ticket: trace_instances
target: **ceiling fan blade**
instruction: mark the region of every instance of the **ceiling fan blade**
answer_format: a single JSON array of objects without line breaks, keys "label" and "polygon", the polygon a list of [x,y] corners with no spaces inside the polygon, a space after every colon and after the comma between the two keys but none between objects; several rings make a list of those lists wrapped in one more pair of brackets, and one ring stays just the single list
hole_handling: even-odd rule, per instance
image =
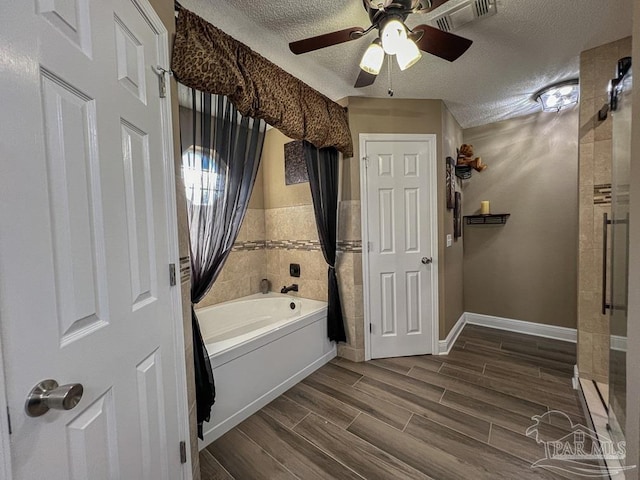
[{"label": "ceiling fan blade", "polygon": [[421,14],[428,13],[438,8],[448,2],[450,0],[433,0],[429,1],[421,0],[417,0],[413,6],[412,4],[412,13],[416,13]]},{"label": "ceiling fan blade", "polygon": [[412,33],[419,32],[423,32],[422,37],[416,40],[416,44],[421,50],[452,62],[457,59],[466,52],[473,42],[470,40],[448,32],[443,31],[431,26],[422,24],[413,28]]},{"label": "ceiling fan blade", "polygon": [[372,85],[375,81],[378,75],[371,74],[361,69],[355,84],[354,87],[356,88],[360,88]]},{"label": "ceiling fan blade", "polygon": [[421,13],[426,13],[430,11],[432,11],[441,6],[449,1],[450,0],[431,0],[431,6],[422,10],[418,11]]},{"label": "ceiling fan blade", "polygon": [[290,50],[296,55],[313,51],[359,38],[364,34],[365,30],[360,27],[353,27],[346,29],[305,39],[289,43]]}]

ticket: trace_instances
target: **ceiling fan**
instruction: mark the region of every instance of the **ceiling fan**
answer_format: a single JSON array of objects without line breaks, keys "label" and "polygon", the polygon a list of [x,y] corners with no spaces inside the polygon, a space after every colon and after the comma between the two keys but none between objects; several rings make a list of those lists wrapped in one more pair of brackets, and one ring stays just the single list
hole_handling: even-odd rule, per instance
[{"label": "ceiling fan", "polygon": [[368,47],[360,63],[360,73],[355,84],[356,89],[373,84],[382,66],[386,54],[395,55],[401,70],[405,70],[417,62],[421,57],[420,50],[452,62],[461,56],[472,44],[470,40],[425,24],[410,29],[403,23],[409,15],[431,12],[450,0],[363,0],[364,7],[369,16],[371,24],[368,28],[354,27],[289,43],[290,50],[297,55],[358,39],[375,29],[379,30],[379,36]]}]

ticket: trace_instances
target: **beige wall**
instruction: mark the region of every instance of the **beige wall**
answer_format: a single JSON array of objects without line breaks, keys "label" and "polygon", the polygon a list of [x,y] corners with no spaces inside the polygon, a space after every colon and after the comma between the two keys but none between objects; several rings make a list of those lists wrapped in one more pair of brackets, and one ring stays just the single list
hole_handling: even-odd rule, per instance
[{"label": "beige wall", "polygon": [[464,226],[464,294],[466,311],[539,323],[576,328],[577,223],[578,108],[556,113],[540,113],[470,129],[464,131],[464,141],[473,145],[476,152],[490,168],[481,173],[475,173],[464,185],[464,215],[479,213],[480,201],[490,200],[492,213],[511,213],[505,226]]},{"label": "beige wall", "polygon": [[359,139],[360,133],[414,133],[421,134],[432,133],[437,135],[439,144],[438,154],[440,158],[440,145],[442,130],[442,113],[443,103],[439,100],[405,99],[350,97],[348,103],[349,123],[354,145],[354,156],[350,159],[346,159],[344,167],[342,200],[360,200],[360,187],[359,168],[360,164]]},{"label": "beige wall", "polygon": [[[444,339],[465,311],[464,300],[463,264],[464,250],[464,236],[453,242],[451,247],[446,247],[446,235],[450,234],[454,238],[453,210],[446,209],[445,201],[438,207],[441,220],[440,229],[441,247],[444,241],[444,284],[440,286],[441,294],[440,300],[444,299],[444,315],[440,315],[440,339]],[[443,105],[442,114],[442,150],[441,161],[449,156],[455,159],[457,154],[457,149],[463,144],[463,132],[460,126],[448,109]],[[439,198],[447,198],[444,190],[442,181],[439,181]],[[456,177],[456,190],[462,192],[460,182]],[[444,175],[440,172],[440,179]]]},{"label": "beige wall", "polygon": [[581,88],[579,148],[579,224],[578,293],[578,367],[581,376],[607,383],[609,367],[609,316],[601,314],[602,274],[602,215],[611,212],[610,200],[600,201],[599,189],[611,187],[612,129],[611,115],[603,122],[598,121],[597,112],[607,101],[607,84],[615,74],[618,58],[631,55],[631,36],[584,52],[580,55]]},{"label": "beige wall", "polygon": [[285,185],[284,152],[284,144],[293,141],[278,130],[274,128],[270,128],[267,133],[264,146],[262,160],[262,165],[264,180],[264,209],[270,209],[283,208],[304,205],[312,205],[310,188],[308,183],[303,183],[291,185]]},{"label": "beige wall", "polygon": [[[181,288],[183,312],[183,318],[185,345],[185,356],[187,376],[187,388],[190,430],[190,448],[193,479],[197,480],[201,479],[197,439],[197,421],[192,333],[191,325],[190,274],[181,275]],[[181,169],[181,160],[179,140],[179,113],[176,77],[171,77],[170,83],[172,102],[172,110],[174,149],[174,156],[176,172],[176,189],[179,239],[180,271],[189,271],[189,239],[186,210],[186,202],[184,188],[180,173]],[[172,47],[175,30],[174,1],[170,0],[150,0],[150,4],[158,14],[169,33],[170,47]]]},{"label": "beige wall", "polygon": [[264,179],[263,167],[262,162],[259,166],[254,186],[248,207],[248,209],[255,209],[264,210]]}]

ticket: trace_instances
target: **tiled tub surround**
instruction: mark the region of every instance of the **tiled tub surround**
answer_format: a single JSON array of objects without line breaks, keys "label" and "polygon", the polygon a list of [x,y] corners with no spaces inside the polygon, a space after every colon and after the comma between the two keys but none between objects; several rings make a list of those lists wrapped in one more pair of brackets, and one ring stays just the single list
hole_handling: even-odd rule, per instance
[{"label": "tiled tub surround", "polygon": [[616,65],[619,58],[631,55],[631,38],[629,37],[583,52],[580,57],[580,90],[579,169],[579,240],[578,275],[578,368],[581,377],[593,379],[607,384],[609,365],[609,316],[601,314],[603,235],[602,214],[611,212],[612,119],[610,114],[605,121],[598,121],[597,113],[607,102],[607,87],[609,80],[615,76]]},{"label": "tiled tub surround", "polygon": [[[290,294],[306,298],[323,301],[327,301],[327,266],[322,253],[312,205],[297,206],[269,209],[249,209],[237,240],[229,257],[218,279],[207,296],[198,304],[199,308],[232,300],[260,292],[260,280],[265,277],[270,281],[272,290],[278,292],[284,285],[299,284],[299,291]],[[340,276],[341,262],[345,264],[348,270],[345,280],[348,285],[345,294],[351,299],[354,281],[352,271],[353,257],[361,257],[361,239],[347,238],[338,241],[338,272]],[[347,231],[352,222],[351,202],[345,202],[347,206],[341,209],[345,218],[345,228],[340,231]],[[301,264],[301,275],[298,279],[289,275],[289,267],[291,263]],[[350,314],[352,310],[349,299],[346,314]],[[361,285],[361,267],[359,267],[359,285]],[[356,215],[360,216],[358,205]],[[357,226],[359,230],[359,216]]]},{"label": "tiled tub surround", "polygon": [[243,223],[233,248],[217,280],[207,295],[196,307],[200,308],[232,300],[260,292],[260,280],[266,277],[266,253],[264,249],[265,239],[264,209],[248,209]]},{"label": "tiled tub surround", "polygon": [[351,200],[341,202],[339,208],[338,241],[338,249],[337,270],[347,339],[347,343],[338,345],[338,356],[357,362],[364,361],[364,311],[362,265],[361,214],[361,206],[360,201]]},{"label": "tiled tub surround", "polygon": [[[207,296],[198,304],[198,308],[233,300],[260,292],[260,280],[266,277],[270,282],[272,291],[279,292],[282,287],[294,283],[299,285],[299,292],[290,292],[290,295],[322,301],[327,301],[327,265],[321,250],[312,204],[270,209],[250,209],[231,253],[218,279]],[[339,345],[339,355],[354,361],[362,361],[364,357],[362,270],[362,247],[360,235],[360,201],[346,201],[340,203],[337,266],[345,326],[347,333],[347,343]],[[292,262],[301,265],[301,275],[298,279],[289,275],[289,266]]]},{"label": "tiled tub surround", "polygon": [[[267,277],[271,283],[272,290],[279,292],[282,287],[295,283],[299,285],[299,292],[290,292],[291,295],[322,301],[327,301],[327,266],[320,246],[313,207],[311,204],[265,209],[266,242],[266,267]],[[293,262],[301,265],[301,277],[291,277],[289,273],[289,266]]]}]

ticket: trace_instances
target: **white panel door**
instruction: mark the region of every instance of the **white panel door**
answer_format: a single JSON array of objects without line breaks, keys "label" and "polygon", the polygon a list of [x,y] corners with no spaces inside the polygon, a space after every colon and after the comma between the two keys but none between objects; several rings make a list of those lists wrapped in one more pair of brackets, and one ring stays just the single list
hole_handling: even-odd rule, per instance
[{"label": "white panel door", "polygon": [[435,311],[437,272],[433,261],[437,246],[432,244],[432,234],[435,230],[435,206],[432,201],[435,185],[435,136],[426,136],[424,140],[401,140],[402,136],[389,136],[388,140],[369,139],[362,142],[364,148],[366,175],[364,198],[366,205],[363,211],[366,217],[363,222],[368,242],[368,251],[365,255],[368,277],[366,283],[368,304],[367,308],[370,325],[370,348],[371,358],[414,355],[433,353]]},{"label": "white panel door", "polygon": [[[172,209],[170,158],[163,127],[170,122],[165,102],[159,98],[158,78],[151,67],[166,63],[166,32],[146,0],[15,0],[4,6],[0,21],[1,102],[0,231],[0,321],[11,424],[11,461],[14,480],[151,479],[175,480],[184,477],[178,449],[185,423],[183,389],[178,389],[184,374],[184,357],[175,341],[177,329],[175,294],[169,283],[169,263],[175,262],[175,218]],[[36,419],[26,415],[24,402],[32,388],[46,378],[61,384],[81,383],[85,389],[79,403],[70,410],[51,410]]]}]

